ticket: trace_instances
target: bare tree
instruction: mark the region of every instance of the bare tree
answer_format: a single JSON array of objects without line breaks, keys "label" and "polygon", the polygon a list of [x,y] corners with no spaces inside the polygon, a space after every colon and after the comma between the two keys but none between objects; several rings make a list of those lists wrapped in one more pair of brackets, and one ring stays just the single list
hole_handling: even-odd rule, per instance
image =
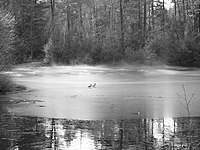
[{"label": "bare tree", "polygon": [[178,93],[177,94],[179,97],[180,98],[182,99],[184,103],[181,102],[182,105],[186,108],[187,112],[187,116],[190,117],[191,113],[191,108],[190,110],[191,104],[191,102],[194,96],[194,94],[193,92],[190,98],[187,97],[187,93],[185,88],[183,84],[182,86],[183,94],[183,96]]}]

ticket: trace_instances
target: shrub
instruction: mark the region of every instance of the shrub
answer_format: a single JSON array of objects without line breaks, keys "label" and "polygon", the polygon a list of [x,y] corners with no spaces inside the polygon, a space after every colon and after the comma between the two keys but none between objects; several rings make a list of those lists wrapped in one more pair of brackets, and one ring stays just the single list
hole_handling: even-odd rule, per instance
[{"label": "shrub", "polygon": [[92,63],[95,64],[99,64],[102,60],[102,52],[103,50],[101,45],[95,45],[93,49],[91,50],[90,55],[93,61]]},{"label": "shrub", "polygon": [[190,32],[190,30],[182,36],[178,36],[173,30],[169,30],[164,34],[157,35],[147,43],[146,44],[144,48],[144,52],[147,52],[147,59],[150,59],[161,60],[170,65],[187,66],[200,66],[200,51],[199,46],[200,48],[200,41],[199,43],[200,36],[195,34],[192,30]]},{"label": "shrub", "polygon": [[128,49],[126,50],[126,54],[125,58],[126,56],[126,61],[127,61],[131,63],[135,62],[134,63],[144,64],[146,62],[147,58],[147,51],[146,50],[141,48],[142,49],[136,50]]},{"label": "shrub", "polygon": [[0,94],[6,94],[4,93],[12,91],[14,87],[12,82],[11,81],[10,77],[2,74],[0,74]]}]

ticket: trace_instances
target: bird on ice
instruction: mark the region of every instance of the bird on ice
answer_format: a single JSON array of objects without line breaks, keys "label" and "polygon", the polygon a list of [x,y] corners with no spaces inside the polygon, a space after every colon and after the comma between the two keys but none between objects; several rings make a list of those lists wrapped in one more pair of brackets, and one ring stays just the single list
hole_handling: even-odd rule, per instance
[{"label": "bird on ice", "polygon": [[87,87],[90,88],[96,88],[96,83],[92,84],[91,84]]},{"label": "bird on ice", "polygon": [[93,86],[93,88],[96,88],[96,83],[94,83]]},{"label": "bird on ice", "polygon": [[87,87],[90,88],[92,87],[92,84],[91,84]]}]

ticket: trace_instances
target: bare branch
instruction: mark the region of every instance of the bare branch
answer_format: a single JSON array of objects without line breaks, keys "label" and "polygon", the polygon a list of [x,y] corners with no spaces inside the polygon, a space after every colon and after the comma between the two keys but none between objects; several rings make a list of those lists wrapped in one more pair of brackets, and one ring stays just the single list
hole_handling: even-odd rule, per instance
[{"label": "bare branch", "polygon": [[187,93],[185,88],[183,84],[182,83],[183,96],[178,93],[176,93],[180,99],[181,98],[184,102],[185,103],[180,102],[180,104],[181,104],[186,108],[188,117],[190,117],[191,114],[190,109],[191,105],[190,105],[192,100],[194,96],[194,92],[191,96],[189,100],[187,97]]},{"label": "bare branch", "polygon": [[194,93],[193,93],[189,100],[188,104],[190,104],[190,103],[194,96]]}]

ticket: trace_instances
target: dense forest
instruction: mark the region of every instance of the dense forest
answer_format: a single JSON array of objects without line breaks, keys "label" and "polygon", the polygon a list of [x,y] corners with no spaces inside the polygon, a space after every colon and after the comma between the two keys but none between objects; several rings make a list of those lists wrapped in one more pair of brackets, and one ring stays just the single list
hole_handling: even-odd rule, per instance
[{"label": "dense forest", "polygon": [[171,8],[167,4],[168,0],[0,0],[0,71],[4,70],[8,64],[15,64],[34,61],[44,61],[48,63],[81,64],[79,63],[90,64],[115,63],[122,61],[129,63],[138,63],[147,64],[162,63],[171,65],[186,66],[200,66],[200,0],[171,0]]}]

